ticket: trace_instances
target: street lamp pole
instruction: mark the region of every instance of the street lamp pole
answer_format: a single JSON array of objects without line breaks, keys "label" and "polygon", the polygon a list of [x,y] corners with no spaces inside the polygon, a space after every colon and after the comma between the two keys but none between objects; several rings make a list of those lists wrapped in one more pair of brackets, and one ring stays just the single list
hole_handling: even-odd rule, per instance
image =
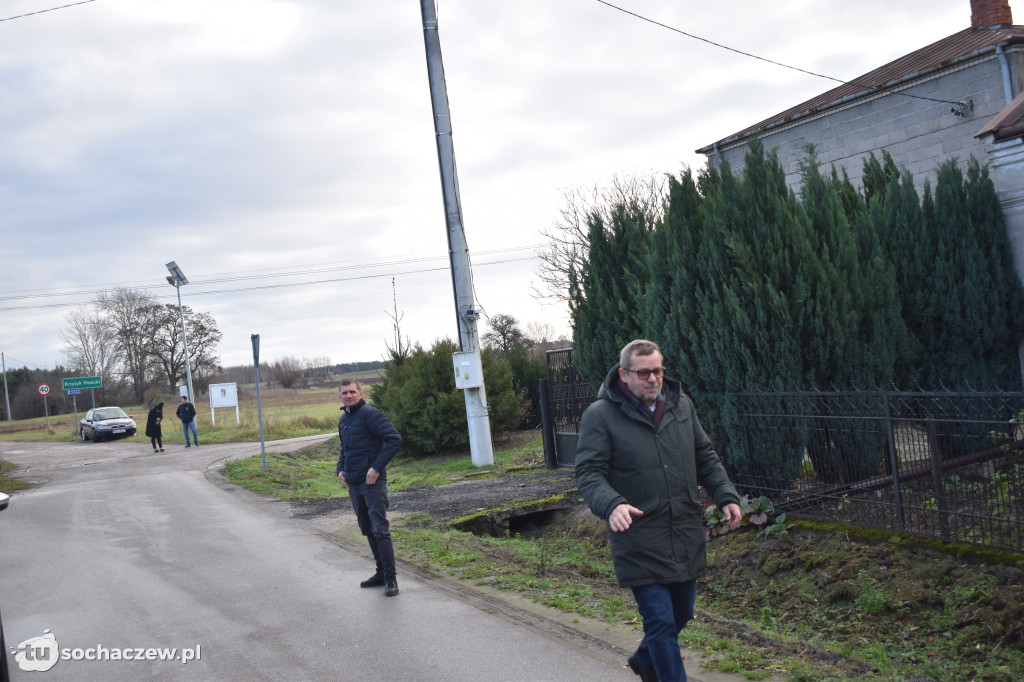
[{"label": "street lamp pole", "polygon": [[182,285],[188,284],[188,279],[177,265],[175,260],[165,265],[172,274],[166,278],[169,283],[176,288],[177,294],[184,352],[186,367],[188,398],[188,402],[194,403],[194,396],[187,343],[186,333],[181,300],[180,289]]}]

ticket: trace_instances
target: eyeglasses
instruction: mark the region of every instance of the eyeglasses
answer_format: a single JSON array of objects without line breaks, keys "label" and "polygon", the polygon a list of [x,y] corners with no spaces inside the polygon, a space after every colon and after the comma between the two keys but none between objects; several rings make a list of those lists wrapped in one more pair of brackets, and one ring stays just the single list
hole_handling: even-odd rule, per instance
[{"label": "eyeglasses", "polygon": [[662,367],[652,369],[642,369],[638,370],[626,368],[622,368],[626,371],[635,373],[640,380],[647,381],[652,375],[658,379],[662,378],[664,375],[664,368]]}]

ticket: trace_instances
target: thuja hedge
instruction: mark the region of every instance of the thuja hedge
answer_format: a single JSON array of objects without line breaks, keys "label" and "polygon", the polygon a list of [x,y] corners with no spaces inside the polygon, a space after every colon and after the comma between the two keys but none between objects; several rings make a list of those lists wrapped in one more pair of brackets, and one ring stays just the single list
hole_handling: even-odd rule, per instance
[{"label": "thuja hedge", "polygon": [[[799,193],[788,187],[778,157],[755,141],[746,156],[742,173],[734,176],[728,165],[670,178],[662,212],[655,216],[641,206],[624,204],[589,220],[589,254],[581,267],[567,274],[577,365],[594,386],[617,360],[619,350],[630,339],[645,336],[661,343],[668,372],[679,379],[719,436],[728,438],[730,463],[744,473],[794,479],[809,444],[794,432],[744,439],[728,401],[729,393],[742,390],[865,389],[880,387],[1021,390],[1018,345],[1024,333],[1024,291],[1011,259],[1005,220],[987,169],[971,158],[965,176],[955,159],[938,167],[934,193],[929,177],[919,198],[911,174],[897,168],[888,154],[866,160],[861,188],[854,187],[843,170],[821,173],[811,147],[802,165]],[[865,435],[815,444],[817,456],[842,460],[843,478],[856,479],[880,466],[884,444],[865,441]]]}]

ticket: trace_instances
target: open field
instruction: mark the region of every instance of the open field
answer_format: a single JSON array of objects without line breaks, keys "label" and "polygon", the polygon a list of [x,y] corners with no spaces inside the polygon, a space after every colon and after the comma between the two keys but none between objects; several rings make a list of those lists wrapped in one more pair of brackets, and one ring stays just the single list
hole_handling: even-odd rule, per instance
[{"label": "open field", "polygon": [[[265,440],[271,440],[336,431],[340,405],[335,386],[298,389],[260,388],[260,396]],[[239,386],[238,421],[234,408],[219,408],[212,415],[209,403],[201,400],[196,403],[198,432],[201,442],[216,443],[259,440],[259,426],[255,386]],[[69,441],[78,438],[78,423],[73,413],[33,419],[0,422],[0,441]],[[163,441],[170,443],[184,442],[181,423],[174,414],[178,404],[172,395],[164,401]],[[139,433],[134,437],[144,439],[145,424],[149,407],[140,405],[121,405],[138,423]],[[79,405],[78,420],[92,407],[90,402],[87,406]]]}]

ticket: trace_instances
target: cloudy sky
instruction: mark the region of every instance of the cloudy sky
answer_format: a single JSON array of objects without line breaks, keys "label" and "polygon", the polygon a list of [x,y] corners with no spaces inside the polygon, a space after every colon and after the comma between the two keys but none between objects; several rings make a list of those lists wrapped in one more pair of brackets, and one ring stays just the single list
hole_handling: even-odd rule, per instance
[{"label": "cloudy sky", "polygon": [[[67,3],[61,0],[2,0],[0,11],[0,343],[7,367],[52,367],[64,361],[60,331],[69,312],[115,286],[144,288],[163,302],[177,302],[164,263],[175,260],[192,282],[182,289],[183,303],[213,316],[224,335],[219,354],[224,365],[251,363],[250,333],[261,334],[261,359],[329,357],[333,362],[380,359],[391,336],[392,278],[404,335],[425,345],[457,333],[419,3],[410,0],[101,0],[9,20]],[[531,297],[542,230],[557,221],[567,191],[609,184],[610,179],[704,167],[695,150],[832,87],[835,83],[736,54],[624,13],[596,0],[439,0],[437,7],[466,233],[473,261],[476,297],[488,315],[503,313],[568,332],[567,310]],[[849,79],[969,26],[970,0],[732,0],[721,2],[619,0],[613,4],[689,34],[811,71]]]}]

